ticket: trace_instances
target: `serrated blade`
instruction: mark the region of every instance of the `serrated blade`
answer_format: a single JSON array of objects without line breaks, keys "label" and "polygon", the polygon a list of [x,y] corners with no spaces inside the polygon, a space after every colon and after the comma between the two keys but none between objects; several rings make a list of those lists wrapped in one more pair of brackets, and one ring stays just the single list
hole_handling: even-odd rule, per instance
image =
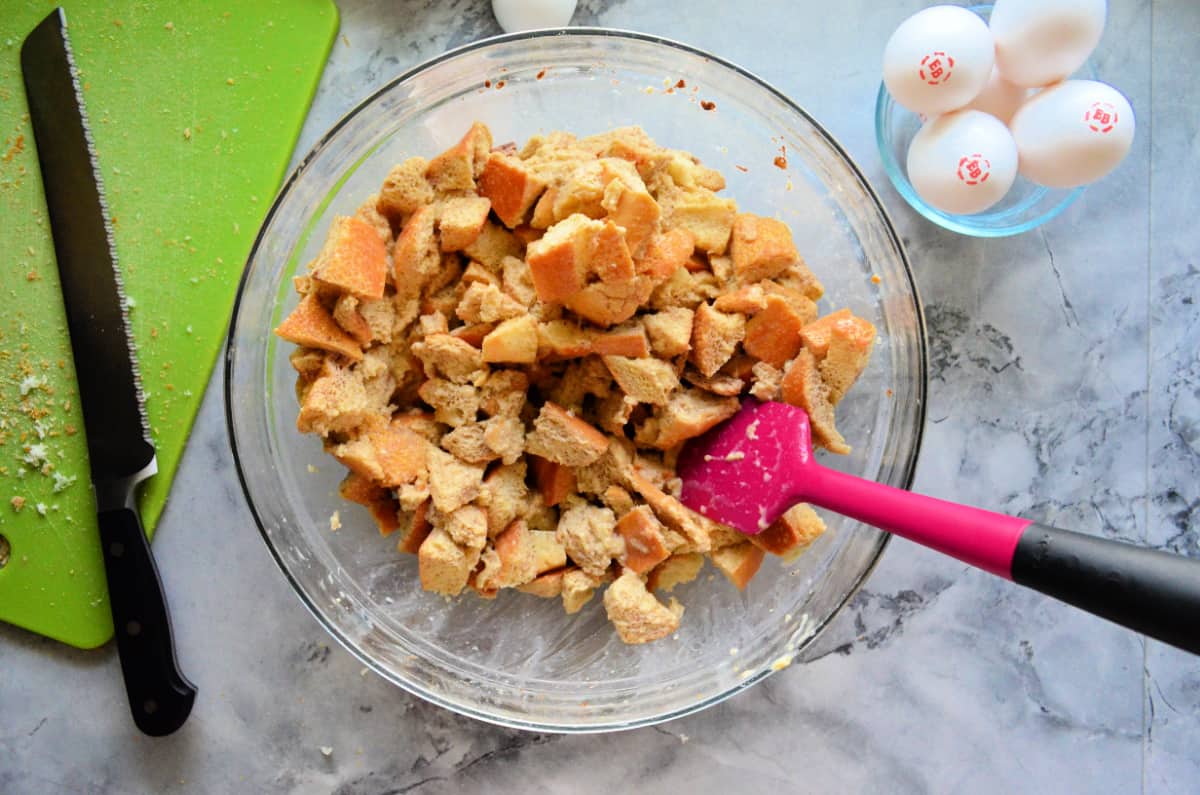
[{"label": "serrated blade", "polygon": [[155,454],[144,412],[142,391],[108,211],[62,8],[49,15],[27,38],[21,50],[21,64],[60,276],[83,413],[93,481],[99,498],[106,485],[153,473]]}]

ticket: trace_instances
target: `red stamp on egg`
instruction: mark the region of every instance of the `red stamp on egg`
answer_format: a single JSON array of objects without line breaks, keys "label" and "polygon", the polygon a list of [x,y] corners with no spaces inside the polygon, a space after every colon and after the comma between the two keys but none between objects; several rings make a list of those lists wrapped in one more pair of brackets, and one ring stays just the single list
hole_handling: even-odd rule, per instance
[{"label": "red stamp on egg", "polygon": [[1117,110],[1111,103],[1103,102],[1095,102],[1088,108],[1083,117],[1090,130],[1097,133],[1106,134],[1112,131],[1118,123],[1119,118]]},{"label": "red stamp on egg", "polygon": [[961,158],[957,168],[957,178],[969,186],[974,186],[986,182],[990,175],[990,162],[979,153],[975,153]]},{"label": "red stamp on egg", "polygon": [[954,59],[943,51],[933,51],[922,58],[919,68],[920,79],[926,83],[934,86],[943,84],[950,79],[954,65]]}]

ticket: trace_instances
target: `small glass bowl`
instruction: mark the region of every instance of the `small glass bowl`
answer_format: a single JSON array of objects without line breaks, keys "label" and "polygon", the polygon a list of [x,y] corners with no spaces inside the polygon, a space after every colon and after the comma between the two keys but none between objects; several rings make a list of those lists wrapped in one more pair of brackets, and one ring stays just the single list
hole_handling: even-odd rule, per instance
[{"label": "small glass bowl", "polygon": [[[1083,193],[1084,188],[1054,189],[1038,185],[1018,175],[1012,187],[1000,202],[983,212],[970,215],[951,214],[929,205],[917,194],[906,173],[907,153],[912,140],[923,124],[921,118],[894,101],[882,82],[877,97],[875,111],[875,128],[877,145],[886,171],[892,183],[908,204],[933,223],[960,234],[978,237],[1003,237],[1019,234],[1035,228],[1058,216]],[[990,18],[992,5],[978,5],[968,8],[986,20]],[[1091,72],[1090,64],[1082,71]]]}]

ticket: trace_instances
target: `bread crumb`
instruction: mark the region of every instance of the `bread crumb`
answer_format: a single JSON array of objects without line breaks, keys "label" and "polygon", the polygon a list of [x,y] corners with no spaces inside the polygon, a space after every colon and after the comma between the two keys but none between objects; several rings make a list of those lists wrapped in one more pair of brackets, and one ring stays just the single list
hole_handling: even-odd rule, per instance
[{"label": "bread crumb", "polygon": [[792,664],[794,660],[794,653],[787,653],[776,659],[770,666],[771,670],[778,672],[784,670]]},{"label": "bread crumb", "polygon": [[760,420],[756,419],[746,428],[745,437],[750,440],[757,440],[758,438],[757,431],[759,426]]},{"label": "bread crumb", "polygon": [[24,498],[20,496],[14,496],[10,501],[11,506],[13,507],[14,511],[19,512],[24,508],[26,502]]},{"label": "bread crumb", "polygon": [[315,466],[311,464],[307,464],[307,471],[311,474],[315,474],[319,472],[319,469]]},{"label": "bread crumb", "polygon": [[341,529],[342,525],[340,517],[340,512],[335,510],[330,517],[329,523],[331,531],[335,532],[340,529]]},{"label": "bread crumb", "polygon": [[328,758],[332,756],[333,752],[333,748],[329,746],[321,746],[319,749],[322,755]]}]

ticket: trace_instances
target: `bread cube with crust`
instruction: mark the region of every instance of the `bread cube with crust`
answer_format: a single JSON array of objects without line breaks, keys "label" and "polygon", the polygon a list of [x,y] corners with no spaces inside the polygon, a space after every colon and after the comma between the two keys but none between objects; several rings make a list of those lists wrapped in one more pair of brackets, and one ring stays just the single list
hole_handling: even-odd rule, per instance
[{"label": "bread cube with crust", "polygon": [[340,327],[329,312],[321,305],[316,292],[310,292],[302,298],[298,305],[275,330],[275,334],[285,340],[306,348],[314,348],[339,354],[353,361],[361,360],[363,355],[361,346],[356,339]]},{"label": "bread cube with crust", "polygon": [[485,444],[506,464],[512,464],[519,460],[524,452],[525,426],[518,416],[500,415],[489,419],[483,423],[484,430],[483,437]]},{"label": "bread cube with crust", "polygon": [[561,503],[576,490],[576,475],[574,469],[537,456],[530,456],[529,460],[533,473],[534,481],[543,498],[544,502],[547,506],[554,506]]},{"label": "bread cube with crust", "polygon": [[800,293],[804,295],[813,301],[819,300],[824,294],[824,287],[804,262],[801,260],[789,266],[773,280],[780,285]]},{"label": "bread cube with crust", "polygon": [[462,425],[445,434],[439,442],[442,448],[464,462],[471,463],[486,463],[496,459],[500,456],[486,443],[485,436],[486,426],[481,423],[474,422]]},{"label": "bread cube with crust", "polygon": [[635,258],[635,268],[638,273],[648,276],[655,283],[662,282],[688,263],[695,250],[694,238],[690,232],[682,228],[671,228],[659,233],[650,234],[639,257]]},{"label": "bread cube with crust", "polygon": [[456,196],[445,199],[441,204],[438,223],[440,247],[443,252],[462,251],[477,240],[488,218],[491,205],[487,198],[471,196]]},{"label": "bread cube with crust", "polygon": [[522,516],[528,506],[528,490],[526,484],[527,465],[523,460],[513,464],[500,466],[487,475],[478,502],[487,510],[488,520],[489,536],[494,537],[504,530],[517,518]]},{"label": "bread cube with crust", "polygon": [[603,356],[619,356],[635,358],[645,358],[650,356],[651,350],[645,329],[641,323],[636,321],[632,321],[595,335],[591,338],[591,352]]},{"label": "bread cube with crust", "polygon": [[640,405],[639,401],[619,390],[612,392],[597,403],[594,413],[597,424],[602,428],[612,434],[623,436],[625,432],[625,426],[631,419],[636,409]]},{"label": "bread cube with crust", "polygon": [[454,456],[430,445],[427,449],[430,492],[434,507],[443,513],[450,513],[475,499],[482,491],[482,481],[485,468],[483,464],[469,464],[461,461]]},{"label": "bread cube with crust", "polygon": [[630,569],[625,569],[619,578],[606,589],[603,599],[607,615],[622,641],[628,644],[642,644],[663,638],[673,633],[678,629],[683,607],[673,600],[671,607],[663,605],[647,589],[641,578]]},{"label": "bread cube with crust", "polygon": [[349,334],[362,346],[367,346],[372,340],[372,328],[357,310],[359,299],[348,293],[339,297],[335,303],[332,315],[336,323]]},{"label": "bread cube with crust", "polygon": [[466,585],[468,578],[478,558],[478,552],[473,553],[455,542],[444,528],[434,527],[421,544],[418,553],[418,570],[422,589],[449,596],[458,595]]},{"label": "bread cube with crust", "polygon": [[747,354],[777,367],[781,367],[796,356],[802,344],[801,331],[806,321],[785,299],[777,295],[768,295],[764,309],[746,322],[743,347]]},{"label": "bread cube with crust", "polygon": [[567,614],[576,614],[590,600],[595,590],[603,581],[602,577],[591,575],[578,568],[569,568],[564,571],[562,580],[561,593],[564,609]]},{"label": "bread cube with crust", "polygon": [[526,255],[538,299],[544,302],[561,303],[581,290],[586,284],[591,262],[593,242],[597,233],[603,228],[603,223],[592,219],[582,214],[575,214],[551,226],[543,237],[529,246]]},{"label": "bread cube with crust", "polygon": [[690,190],[674,189],[659,193],[658,200],[663,212],[664,227],[685,229],[692,235],[695,247],[711,254],[722,254],[727,248],[737,212],[736,201],[718,196],[711,190],[698,186]]},{"label": "bread cube with crust", "polygon": [[712,376],[730,359],[745,336],[746,328],[746,320],[743,315],[720,312],[710,304],[704,303],[697,307],[694,318],[690,359],[704,376]]},{"label": "bread cube with crust", "polygon": [[674,393],[666,405],[643,426],[644,433],[639,433],[639,441],[658,449],[668,450],[685,441],[700,435],[737,412],[740,405],[738,397],[723,397],[697,389],[684,389]]},{"label": "bread cube with crust", "polygon": [[399,504],[389,491],[361,474],[351,470],[339,485],[339,494],[342,498],[366,507],[377,525],[381,535],[387,536],[395,532],[399,527]]},{"label": "bread cube with crust", "polygon": [[516,587],[518,591],[543,598],[560,598],[563,591],[563,582],[566,569],[558,569],[540,574],[528,583]]},{"label": "bread cube with crust", "polygon": [[573,322],[565,320],[554,320],[538,324],[538,336],[539,344],[537,357],[539,361],[558,361],[586,356],[593,352],[593,334]]},{"label": "bread cube with crust", "polygon": [[863,371],[868,363],[875,341],[875,330],[873,325],[864,319],[854,317],[850,320],[834,325],[826,355],[819,364],[821,376],[828,387],[830,402],[835,405],[841,400]]},{"label": "bread cube with crust", "polygon": [[389,219],[378,209],[379,194],[373,194],[356,210],[355,216],[372,227],[383,243],[386,249],[390,248],[393,241],[391,224]]},{"label": "bread cube with crust", "polygon": [[564,568],[567,564],[567,555],[565,549],[558,540],[555,531],[535,530],[531,528],[529,532],[530,543],[532,547],[536,573],[538,574]]},{"label": "bread cube with crust", "polygon": [[513,256],[507,256],[502,261],[500,266],[503,290],[526,307],[533,307],[537,301],[537,294],[534,285],[531,271],[526,261]]},{"label": "bread cube with crust", "polygon": [[343,464],[384,487],[393,488],[425,477],[427,470],[427,454],[428,442],[410,429],[373,413],[364,422],[359,436],[335,446],[330,452]]},{"label": "bread cube with crust", "polygon": [[420,208],[429,205],[434,200],[434,192],[424,175],[429,162],[422,157],[412,157],[397,165],[388,173],[378,194],[377,209],[390,220],[393,225],[399,227],[406,218]]},{"label": "bread cube with crust", "polygon": [[602,167],[601,180],[605,183],[600,204],[608,219],[624,230],[626,242],[631,252],[638,252],[645,241],[657,231],[661,215],[661,210],[632,165],[621,159],[605,158],[600,160]]},{"label": "bread cube with crust", "polygon": [[652,292],[653,284],[649,279],[643,276],[638,276],[628,281],[595,281],[565,301],[567,307],[583,318],[599,326],[606,327],[621,323],[632,317],[640,306],[646,302]]},{"label": "bread cube with crust", "polygon": [[790,228],[783,222],[776,219],[745,213],[737,216],[732,229],[730,251],[736,276],[745,284],[772,278],[780,274],[789,266],[802,260],[794,244]]},{"label": "bread cube with crust", "polygon": [[497,287],[502,287],[502,279],[498,274],[479,263],[474,261],[470,261],[464,270],[459,282],[467,288],[475,284],[493,285]]},{"label": "bread cube with crust", "polygon": [[533,580],[538,574],[538,566],[537,549],[534,545],[532,534],[524,520],[516,519],[495,540],[494,545],[501,562],[501,566],[498,578],[498,587],[515,587]]},{"label": "bread cube with crust", "polygon": [[566,551],[569,558],[585,572],[594,576],[602,576],[607,570],[613,559],[622,554],[624,547],[621,537],[616,534],[616,518],[611,510],[580,502],[561,512],[555,537]]},{"label": "bread cube with crust", "polygon": [[714,308],[722,312],[737,313],[749,316],[760,312],[767,307],[767,295],[761,284],[750,284],[742,286],[734,291],[725,293],[717,297],[713,303]]},{"label": "bread cube with crust", "polygon": [[671,357],[690,353],[694,318],[693,310],[682,307],[672,307],[661,311],[643,316],[642,321],[648,335],[651,349],[659,357]]},{"label": "bread cube with crust", "polygon": [[481,173],[486,164],[492,148],[492,139],[490,131],[483,123],[475,122],[459,142],[429,162],[425,172],[425,177],[437,192],[444,193],[463,191],[474,191],[476,186],[475,180]]},{"label": "bread cube with crust", "polygon": [[504,225],[511,229],[521,225],[530,209],[546,188],[546,183],[518,158],[502,153],[492,152],[489,156],[478,181],[479,194],[489,199],[492,207]]},{"label": "bread cube with crust", "polygon": [[441,253],[435,233],[436,212],[432,206],[421,206],[408,218],[392,249],[394,279],[398,300],[414,299],[438,274],[442,265]]},{"label": "bread cube with crust", "polygon": [[663,526],[648,506],[641,505],[625,513],[616,524],[616,532],[624,538],[625,553],[621,561],[624,566],[638,574],[645,574],[669,557],[670,553],[666,545]]},{"label": "bread cube with crust", "polygon": [[380,299],[383,295],[388,273],[388,254],[385,242],[381,240],[374,227],[359,217],[351,216],[336,216],[333,221],[325,242],[312,267],[312,277],[324,284],[366,300]]},{"label": "bread cube with crust", "polygon": [[692,581],[696,578],[703,567],[705,559],[702,554],[695,552],[675,553],[658,565],[651,571],[647,578],[647,589],[653,591],[661,590],[669,592],[679,585]]},{"label": "bread cube with crust", "polygon": [[489,363],[533,364],[537,359],[538,347],[538,323],[531,315],[524,315],[503,321],[482,340],[482,360]]},{"label": "bread cube with crust", "polygon": [[397,516],[399,520],[397,550],[405,553],[417,555],[424,541],[432,530],[432,525],[429,520],[431,501],[426,499],[422,502],[418,503],[412,511],[404,511]]},{"label": "bread cube with crust", "polygon": [[747,537],[753,544],[766,552],[791,560],[797,557],[809,548],[826,530],[825,523],[812,507],[804,503],[798,503],[790,508],[780,517],[760,533]]},{"label": "bread cube with crust", "polygon": [[838,454],[848,454],[851,449],[836,428],[834,406],[830,399],[829,389],[821,375],[816,361],[811,351],[804,346],[785,373],[781,388],[782,398],[786,402],[804,409],[808,414],[814,443]]},{"label": "bread cube with crust", "polygon": [[705,377],[689,367],[685,372],[685,377],[689,383],[712,394],[727,397],[740,395],[745,386],[745,382],[743,379],[727,373],[723,370],[711,377]]},{"label": "bread cube with crust", "polygon": [[526,450],[533,454],[566,466],[581,466],[593,463],[608,449],[609,439],[590,425],[552,402],[548,402],[543,405],[534,424],[534,430],[526,437]]},{"label": "bread cube with crust", "polygon": [[662,523],[684,537],[691,548],[687,551],[707,552],[711,549],[710,527],[716,524],[689,509],[675,498],[667,494],[639,472],[635,471],[628,475],[627,481],[631,489],[642,497]]},{"label": "bread cube with crust", "polygon": [[669,362],[654,358],[631,358],[620,356],[604,356],[603,362],[625,394],[639,402],[655,405],[667,405],[672,393],[679,388],[679,380],[674,368]]},{"label": "bread cube with crust", "polygon": [[710,552],[710,558],[715,566],[739,590],[743,590],[759,569],[764,557],[764,551],[748,541],[743,541],[736,544],[721,547]]}]

